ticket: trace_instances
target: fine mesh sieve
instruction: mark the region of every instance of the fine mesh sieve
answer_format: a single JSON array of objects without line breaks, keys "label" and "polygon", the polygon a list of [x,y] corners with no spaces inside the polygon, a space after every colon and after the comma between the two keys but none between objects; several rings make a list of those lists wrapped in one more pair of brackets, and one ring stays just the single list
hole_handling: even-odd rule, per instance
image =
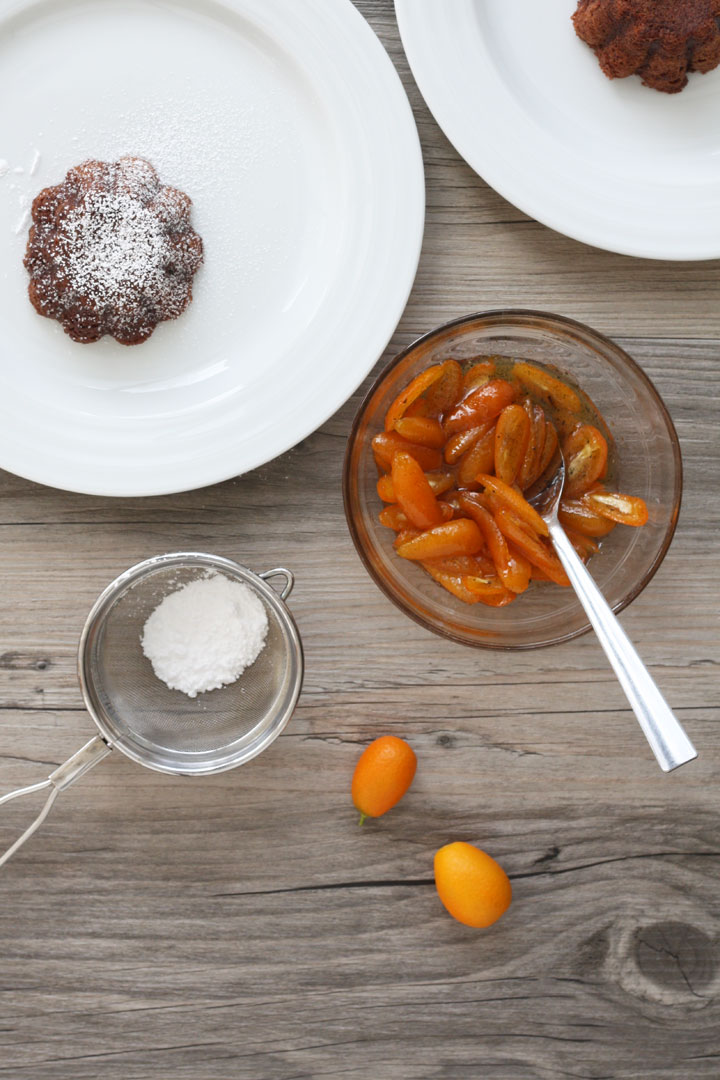
[{"label": "fine mesh sieve", "polygon": [[[303,672],[302,646],[295,624],[284,602],[293,587],[293,575],[283,567],[257,574],[226,558],[200,553],[178,553],[154,557],[131,568],[112,582],[97,600],[86,621],[79,645],[79,675],[86,706],[100,733],[45,780],[2,797],[0,803],[49,787],[50,793],[41,814],[0,859],[1,866],[41,824],[58,794],[115,748],[139,764],[171,774],[204,775],[226,770],[247,762],[268,746],[286,726],[299,696]],[[215,572],[250,587],[263,602],[268,620],[267,642],[256,660],[234,683],[191,699],[179,691],[169,689],[154,673],[142,651],[141,636],[145,621],[165,596],[192,581]],[[286,583],[279,595],[266,581],[281,576]]]}]

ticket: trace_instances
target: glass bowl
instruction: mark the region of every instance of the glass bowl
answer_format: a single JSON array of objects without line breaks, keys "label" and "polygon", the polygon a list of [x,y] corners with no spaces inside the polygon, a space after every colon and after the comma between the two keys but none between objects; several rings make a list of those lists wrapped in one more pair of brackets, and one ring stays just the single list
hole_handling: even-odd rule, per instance
[{"label": "glass bowl", "polygon": [[418,566],[397,556],[392,548],[394,533],[377,521],[382,504],[375,489],[378,475],[371,448],[372,437],[382,430],[387,407],[413,377],[430,365],[451,357],[463,362],[480,355],[498,355],[552,365],[588,394],[608,425],[615,444],[616,469],[612,485],[646,500],[650,521],[642,528],[618,526],[603,540],[601,551],[590,560],[590,570],[614,611],[620,612],[643,590],[659,567],[672,540],[681,504],[682,468],[678,438],[667,409],[649,378],[620,347],[588,327],[563,317],[529,310],[502,310],[470,315],[440,326],[406,348],[381,372],[359,409],[350,434],[344,463],[343,490],[347,522],[358,553],[376,584],[404,612],[426,628],[461,643],[488,648],[532,648],[567,641],[591,628],[573,590],[536,582],[510,606],[495,609],[479,603],[469,607],[448,593]]}]

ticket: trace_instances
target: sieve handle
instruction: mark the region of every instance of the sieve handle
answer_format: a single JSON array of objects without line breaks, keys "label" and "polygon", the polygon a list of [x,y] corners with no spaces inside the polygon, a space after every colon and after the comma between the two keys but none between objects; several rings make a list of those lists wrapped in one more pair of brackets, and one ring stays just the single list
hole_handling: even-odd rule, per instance
[{"label": "sieve handle", "polygon": [[285,568],[279,567],[259,574],[258,576],[264,580],[277,576],[282,576],[287,580],[280,594],[280,598],[284,601],[290,594],[294,585],[294,576],[292,572]]},{"label": "sieve handle", "polygon": [[0,866],[7,862],[10,858],[40,826],[47,817],[53,804],[59,793],[78,779],[87,771],[110,753],[111,748],[100,736],[96,736],[50,774],[48,778],[35,784],[15,790],[0,798],[0,805],[13,799],[49,788],[51,789],[44,805],[37,817],[16,841],[0,857]]}]

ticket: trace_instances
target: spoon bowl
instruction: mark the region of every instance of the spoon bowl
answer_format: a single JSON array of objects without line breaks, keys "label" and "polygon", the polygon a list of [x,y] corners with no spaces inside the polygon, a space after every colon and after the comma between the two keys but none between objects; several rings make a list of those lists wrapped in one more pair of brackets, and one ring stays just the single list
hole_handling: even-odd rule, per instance
[{"label": "spoon bowl", "polygon": [[525,493],[525,497],[542,518],[546,520],[551,517],[557,520],[558,509],[565,482],[566,471],[564,457],[559,445],[546,469],[538,479]]}]

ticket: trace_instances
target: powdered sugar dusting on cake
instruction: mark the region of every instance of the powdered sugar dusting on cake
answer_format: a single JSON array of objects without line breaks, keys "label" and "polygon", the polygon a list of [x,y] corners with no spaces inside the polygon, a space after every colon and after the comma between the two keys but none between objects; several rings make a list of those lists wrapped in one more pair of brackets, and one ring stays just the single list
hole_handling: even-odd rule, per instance
[{"label": "powdered sugar dusting on cake", "polygon": [[123,344],[136,344],[148,338],[159,321],[178,317],[192,296],[192,278],[202,261],[202,242],[189,223],[191,200],[181,191],[161,185],[153,166],[142,158],[126,157],[114,162],[89,161],[70,170],[62,184],[42,191],[33,202],[33,222],[24,263],[31,274],[30,297],[38,312],[59,320],[67,332],[77,341],[92,342],[108,332]]},{"label": "powdered sugar dusting on cake", "polygon": [[63,219],[57,232],[57,272],[63,275],[72,289],[88,297],[99,305],[126,303],[139,295],[152,294],[162,287],[167,265],[172,261],[172,251],[167,232],[156,213],[144,207],[136,192],[100,192],[91,192]]}]

